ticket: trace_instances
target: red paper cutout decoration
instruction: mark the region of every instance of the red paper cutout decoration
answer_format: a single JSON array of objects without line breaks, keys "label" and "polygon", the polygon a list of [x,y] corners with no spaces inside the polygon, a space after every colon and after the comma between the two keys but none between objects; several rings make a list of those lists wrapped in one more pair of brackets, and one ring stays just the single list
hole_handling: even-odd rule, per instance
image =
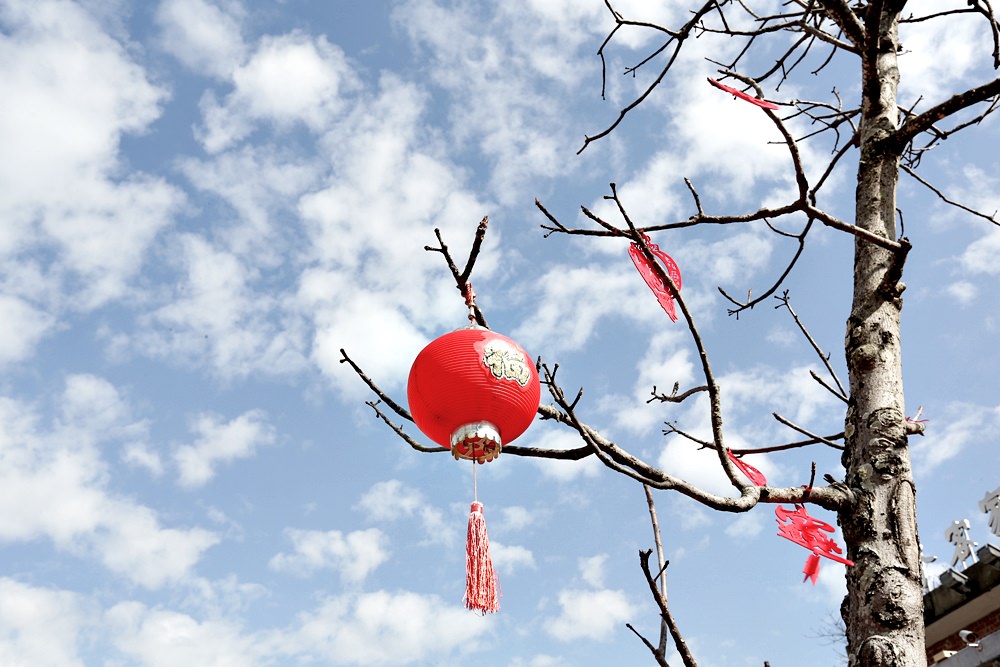
[{"label": "red paper cutout decoration", "polygon": [[758,98],[721,83],[709,77],[708,81],[714,86],[735,96],[759,107],[767,109],[776,110],[780,108],[777,104],[760,98]]},{"label": "red paper cutout decoration", "polygon": [[742,459],[733,454],[731,450],[727,449],[727,455],[734,465],[756,486],[767,486],[767,481],[765,476],[757,469]]},{"label": "red paper cutout decoration", "polygon": [[836,529],[829,524],[810,516],[803,505],[796,505],[793,511],[777,505],[775,512],[779,526],[778,535],[796,543],[812,552],[803,569],[804,577],[803,582],[810,579],[815,586],[819,573],[821,556],[849,566],[855,565],[852,561],[837,555],[843,552],[832,538],[820,532],[834,533]]},{"label": "red paper cutout decoration", "polygon": [[[661,306],[672,321],[677,321],[672,293],[667,285],[656,274],[651,263],[636,242],[632,242],[628,250],[630,256],[634,264],[646,283],[653,292]],[[649,238],[646,234],[642,234],[643,239],[653,255],[663,262],[665,271],[679,293],[683,284],[680,271],[675,261],[655,244],[651,243]]]}]

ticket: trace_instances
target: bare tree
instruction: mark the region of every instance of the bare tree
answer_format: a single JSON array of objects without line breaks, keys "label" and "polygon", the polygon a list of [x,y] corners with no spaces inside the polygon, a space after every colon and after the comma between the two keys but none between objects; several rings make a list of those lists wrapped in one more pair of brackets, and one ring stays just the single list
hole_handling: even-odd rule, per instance
[{"label": "bare tree", "polygon": [[[679,403],[697,394],[708,394],[712,438],[700,440],[673,423],[666,431],[690,439],[694,445],[713,450],[734,491],[729,495],[717,495],[676,477],[638,457],[592,428],[578,409],[582,391],[566,393],[557,380],[558,366],[539,362],[540,375],[553,400],[539,409],[539,417],[562,424],[580,434],[581,446],[564,452],[508,445],[504,451],[512,455],[574,460],[595,455],[608,467],[652,489],[677,491],[717,511],[744,512],[761,503],[813,504],[837,512],[850,561],[842,613],[846,628],[848,664],[860,667],[925,665],[920,553],[908,436],[923,433],[922,423],[905,418],[900,333],[904,265],[912,243],[896,229],[903,223],[895,198],[901,171],[946,202],[997,225],[996,217],[961,204],[918,174],[921,161],[937,144],[957,132],[976,126],[1000,105],[1000,77],[946,98],[900,108],[897,103],[901,23],[955,20],[963,16],[984,21],[992,38],[992,68],[1000,68],[1000,26],[989,0],[943,3],[926,16],[905,13],[905,0],[786,0],[775,13],[759,13],[751,0],[709,0],[692,9],[684,25],[664,26],[624,18],[605,0],[614,25],[598,52],[607,77],[607,52],[623,28],[651,30],[661,36],[657,47],[625,73],[651,70],[648,85],[605,129],[585,138],[581,151],[614,131],[672,72],[689,37],[742,41],[735,59],[717,63],[719,76],[711,82],[758,105],[782,137],[796,186],[794,196],[784,203],[751,211],[711,213],[704,209],[696,185],[686,181],[694,212],[686,220],[644,225],[633,220],[613,183],[607,196],[618,208],[615,222],[582,209],[590,227],[570,228],[538,201],[547,236],[559,234],[625,238],[635,244],[674,299],[699,357],[702,382],[683,391],[676,383],[669,394],[652,389],[651,401]],[[723,291],[734,316],[772,298],[789,313],[828,369],[830,378],[812,377],[845,404],[844,432],[822,435],[774,415],[805,438],[790,443],[761,443],[752,450],[732,451],[728,448],[720,392],[702,336],[683,297],[652,251],[648,234],[701,225],[739,225],[763,221],[775,233],[792,239],[797,248],[784,271],[754,297],[740,300]],[[854,237],[853,299],[846,326],[844,351],[850,380],[845,388],[836,377],[828,357],[800,322],[784,288],[817,222]],[[776,451],[807,446],[832,447],[841,450],[846,477],[794,488],[777,488],[748,482],[732,458],[753,451]],[[783,83],[815,63],[812,73],[834,66],[854,69],[861,97],[849,102],[835,89],[826,100],[764,101],[766,89],[777,97]],[[664,633],[656,645],[642,637],[659,664],[665,664],[665,632],[672,636],[686,666],[694,664],[668,608],[663,577],[666,565],[658,542],[658,571],[649,565],[650,552],[641,553],[641,565],[661,613]],[[841,220],[822,208],[824,189],[832,173],[856,165],[855,220]],[[343,357],[380,398],[369,403],[380,417],[418,451],[441,451],[413,440],[385,409],[407,420],[408,412],[384,393],[344,352]],[[488,227],[483,219],[464,267],[460,269],[440,235],[434,251],[442,254],[460,292],[464,294]],[[807,171],[802,163],[801,144],[825,141],[830,149],[828,164]],[[755,52],[768,48],[781,53],[765,71],[749,72]],[[651,517],[659,541],[653,496],[648,495]],[[477,309],[475,317],[485,327],[487,319]],[[794,130],[807,125],[811,130],[797,135]]]}]

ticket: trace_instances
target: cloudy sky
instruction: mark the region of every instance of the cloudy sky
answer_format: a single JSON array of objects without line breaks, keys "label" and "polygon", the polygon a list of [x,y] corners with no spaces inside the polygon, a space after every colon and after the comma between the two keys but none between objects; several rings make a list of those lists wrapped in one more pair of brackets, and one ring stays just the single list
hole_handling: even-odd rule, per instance
[{"label": "cloudy sky", "polygon": [[[464,324],[463,307],[439,254],[424,251],[437,229],[460,256],[484,214],[492,224],[473,282],[492,326],[559,367],[566,387],[587,386],[580,413],[638,455],[711,488],[720,488],[712,456],[661,432],[665,420],[698,435],[709,425],[704,403],[647,405],[650,388],[698,384],[694,352],[683,326],[671,324],[635,272],[622,241],[543,235],[536,197],[564,222],[584,226],[580,204],[620,221],[603,198],[613,180],[631,216],[642,226],[685,219],[695,210],[682,179],[691,178],[710,213],[739,212],[786,199],[792,187],[786,156],[763,112],[706,84],[716,61],[732,57],[739,45],[706,37],[688,43],[672,77],[611,136],[577,154],[585,136],[605,128],[655,71],[618,76],[656,46],[652,33],[624,31],[608,52],[608,98],[602,101],[599,46],[614,22],[601,0],[310,2],[303,0],[0,0],[0,662],[8,666],[486,665],[513,667],[649,664],[648,653],[624,623],[655,639],[658,621],[638,566],[637,552],[653,545],[642,489],[592,462],[560,463],[505,457],[480,469],[478,481],[504,595],[501,614],[482,618],[463,609],[465,535],[472,471],[445,456],[414,453],[372,416],[365,387],[340,359],[341,348],[401,401],[411,360],[428,340]],[[953,519],[969,518],[977,542],[995,541],[976,503],[999,484],[998,228],[949,207],[904,175],[899,200],[913,249],[908,266],[904,330],[908,413],[923,405],[928,434],[914,443],[922,541],[939,562],[952,558],[944,533]],[[842,566],[825,561],[818,586],[801,583],[806,551],[775,536],[773,507],[738,516],[718,516],[681,497],[656,495],[669,561],[671,606],[703,666],[835,665],[839,651],[827,639],[843,593]],[[793,242],[755,225],[657,234],[653,239],[675,258],[724,391],[729,442],[750,448],[797,439],[770,416],[773,411],[823,434],[841,430],[842,408],[808,373],[822,368],[786,312],[764,304],[736,320],[716,287],[738,294],[766,289],[795,250]],[[978,21],[917,23],[903,30],[902,101],[926,106],[958,88],[992,79],[990,38]],[[852,241],[837,232],[816,228],[788,285],[795,309],[846,380],[841,352]],[[996,120],[927,154],[921,171],[953,198],[991,213],[1000,207]],[[805,484],[813,460],[821,473],[841,474],[837,451],[816,449],[749,459],[779,485]],[[858,97],[848,59],[817,76],[807,74],[767,96],[778,101]],[[842,219],[851,219],[854,154],[818,202]],[[626,17],[675,23],[686,18],[686,2],[616,2]],[[577,445],[569,432],[536,422],[519,443],[564,448]],[[831,146],[815,141],[802,147],[806,159],[824,160]],[[777,42],[756,63],[782,52]]]}]

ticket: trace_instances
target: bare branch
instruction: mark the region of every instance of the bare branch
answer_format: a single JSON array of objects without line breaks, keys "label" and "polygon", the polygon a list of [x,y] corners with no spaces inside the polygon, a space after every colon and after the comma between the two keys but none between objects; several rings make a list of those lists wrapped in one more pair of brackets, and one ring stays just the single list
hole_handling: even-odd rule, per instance
[{"label": "bare branch", "polygon": [[[478,225],[471,249],[464,269],[460,272],[447,247],[438,228],[433,229],[438,241],[438,247],[424,246],[426,251],[441,253],[455,281],[457,289],[465,300],[467,292],[468,280],[471,275],[475,262],[478,258],[488,225],[488,216],[484,216]],[[473,303],[471,307],[477,323],[482,327],[489,328],[487,321],[479,306]]]},{"label": "bare branch", "polygon": [[[483,241],[485,237],[489,221],[488,216],[484,216],[478,225],[466,265],[460,276],[457,276],[458,282],[465,284],[470,277],[476,261],[480,253]],[[464,290],[460,288],[460,292],[464,294]]]},{"label": "bare branch", "polygon": [[[844,439],[844,432],[839,433],[823,437],[812,438],[805,440],[777,445],[763,447],[735,449],[731,450],[734,455],[741,456],[752,454],[768,453],[806,447],[817,444],[825,444],[830,441]],[[842,450],[842,445],[837,447]]]},{"label": "bare branch", "polygon": [[654,385],[651,392],[651,397],[645,402],[650,403],[654,401],[676,403],[680,403],[695,394],[702,392],[707,391],[708,387],[704,385],[692,388],[678,395],[679,387],[679,383],[675,383],[670,394],[657,393],[656,386]]},{"label": "bare branch", "polygon": [[[665,604],[667,597],[666,569],[667,565],[665,558],[661,532],[653,496],[649,486],[644,485],[643,488],[651,523],[656,551],[659,576],[659,588]],[[664,618],[661,627],[661,632],[657,650],[654,654],[658,659],[665,659],[667,636],[669,632],[669,626]]]},{"label": "bare branch", "polygon": [[810,369],[810,377],[836,397],[846,403],[848,402],[848,398],[838,390],[829,385],[827,381],[822,378],[814,371]]},{"label": "bare branch", "polygon": [[[741,489],[741,495],[735,498],[720,496],[710,493],[647,463],[627,452],[579,420],[561,388],[555,381],[553,371],[543,364],[542,366],[543,382],[548,388],[556,403],[569,417],[572,425],[602,462],[606,466],[639,482],[658,489],[673,489],[712,508],[733,512],[745,511],[755,504],[759,489],[736,478],[733,485]],[[734,468],[727,455],[723,454],[730,468]]]},{"label": "bare branch", "polygon": [[[830,362],[830,355],[823,351],[801,321],[791,306],[788,290],[785,290],[781,297],[775,297],[780,303],[774,309],[786,308],[796,324],[826,368],[831,377],[836,384],[838,391],[832,393],[846,403],[847,399],[846,391],[836,374]],[[829,388],[826,384],[820,381],[823,386]],[[818,380],[820,379],[813,374],[814,379]]]},{"label": "bare branch", "polygon": [[451,451],[447,448],[438,446],[426,446],[421,444],[408,435],[401,427],[390,420],[378,407],[379,402],[373,401],[366,401],[366,404],[370,406],[375,412],[378,417],[386,424],[403,440],[415,450],[424,453],[438,453]]},{"label": "bare branch", "polygon": [[934,124],[966,108],[988,100],[1000,94],[1000,77],[987,83],[957,94],[920,114],[910,118],[897,130],[884,140],[888,148],[897,154],[901,154],[907,145],[918,135],[932,128]]},{"label": "bare branch", "polygon": [[376,396],[393,410],[396,414],[405,419],[412,422],[413,418],[408,411],[397,403],[387,394],[378,387],[370,377],[366,375],[358,365],[347,355],[345,350],[341,347],[340,352],[342,356],[339,363],[348,363],[355,372]]},{"label": "bare branch", "polygon": [[[653,82],[631,103],[621,110],[616,120],[604,130],[592,136],[586,136],[582,147],[578,150],[577,154],[583,153],[589,144],[610,134],[632,110],[639,106],[652,92],[666,76],[676,59],[683,43],[690,35],[692,31],[702,18],[706,14],[717,5],[717,0],[708,0],[701,8],[697,10],[689,21],[676,32],[667,31],[660,27],[650,24],[623,21],[618,13],[611,8],[610,4],[605,2],[615,17],[616,25],[612,33],[625,23],[633,25],[643,25],[669,33],[670,39],[654,53],[659,54],[674,42],[674,48],[667,62]],[[605,40],[602,48],[610,40]]]},{"label": "bare branch", "polygon": [[865,27],[853,10],[845,0],[819,0],[821,4],[829,17],[841,28],[858,50],[866,40],[866,34]]},{"label": "bare branch", "polygon": [[649,560],[652,550],[640,551],[640,564],[651,592],[660,610],[660,615],[667,627],[685,667],[697,667],[697,664],[678,628],[676,621],[669,609],[666,598],[661,592],[656,583],[656,578],[650,570]]},{"label": "bare branch", "polygon": [[819,442],[827,445],[835,449],[843,450],[844,446],[836,443],[822,436],[817,435],[793,423],[775,412],[772,414],[775,419],[781,423],[806,436]]},{"label": "bare branch", "polygon": [[902,170],[927,188],[946,203],[973,215],[984,219],[1000,227],[1000,220],[997,219],[997,211],[990,215],[987,215],[979,211],[948,198],[940,190],[924,179],[919,176],[914,170],[905,165],[901,165]]},{"label": "bare branch", "polygon": [[[798,239],[798,248],[782,272],[771,286],[759,296],[752,299],[748,298],[745,302],[738,301],[729,295],[722,287],[718,287],[719,293],[736,306],[736,308],[727,310],[728,314],[738,316],[743,310],[750,309],[773,294],[784,282],[793,269],[804,250],[806,237],[813,223],[813,219],[809,219],[803,230],[799,235],[790,235]],[[777,232],[783,235],[788,234]]]},{"label": "bare branch", "polygon": [[660,667],[670,667],[665,658],[665,653],[660,649],[663,647],[654,647],[652,643],[644,636],[630,623],[626,623],[626,627],[636,635],[649,650]]}]

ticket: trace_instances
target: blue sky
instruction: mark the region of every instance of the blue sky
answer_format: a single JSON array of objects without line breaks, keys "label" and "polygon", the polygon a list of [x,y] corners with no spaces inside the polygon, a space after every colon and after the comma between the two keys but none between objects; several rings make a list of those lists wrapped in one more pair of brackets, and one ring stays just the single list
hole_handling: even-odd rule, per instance
[{"label": "blue sky", "polygon": [[[785,198],[792,188],[786,156],[762,112],[706,84],[715,60],[731,57],[737,44],[705,38],[688,43],[672,77],[610,137],[576,155],[584,136],[604,128],[649,79],[617,76],[654,44],[647,33],[626,32],[609,53],[608,101],[601,101],[598,47],[613,23],[602,1],[526,0],[504,3],[169,0],[155,2],[0,0],[0,611],[0,663],[42,666],[307,665],[492,665],[508,667],[651,664],[626,622],[655,639],[657,620],[636,556],[653,545],[642,489],[591,461],[564,463],[504,457],[480,469],[478,480],[504,594],[501,614],[482,618],[463,609],[464,531],[472,489],[471,470],[446,456],[416,454],[373,418],[364,386],[340,360],[340,347],[400,400],[411,360],[427,341],[464,323],[464,310],[439,254],[424,252],[438,226],[455,254],[463,255],[483,214],[492,224],[473,282],[492,326],[559,367],[566,388],[587,385],[580,413],[629,450],[709,488],[725,488],[712,456],[660,431],[668,419],[696,435],[708,427],[705,404],[647,405],[650,388],[699,383],[685,329],[668,321],[630,263],[623,241],[542,236],[536,196],[565,222],[584,225],[579,204],[614,219],[605,195],[612,180],[638,225],[685,219],[694,211],[682,178],[689,177],[712,212],[742,211]],[[913,248],[905,276],[904,353],[908,414],[923,405],[928,434],[912,443],[922,539],[928,553],[951,560],[944,532],[954,519],[969,518],[978,543],[994,540],[976,503],[1000,484],[996,227],[954,210],[904,175],[899,200]],[[738,516],[716,515],[681,497],[658,493],[674,611],[702,665],[836,664],[838,649],[822,638],[843,594],[842,566],[825,561],[817,587],[800,582],[807,552],[777,537],[772,506]],[[727,439],[734,446],[760,446],[796,439],[770,415],[774,411],[823,434],[842,430],[842,406],[808,377],[820,365],[786,314],[765,304],[735,320],[716,286],[737,294],[765,289],[795,248],[760,225],[653,235],[684,272],[684,294],[702,329],[726,398]],[[991,78],[989,37],[976,21],[905,26],[901,100],[924,105]],[[788,285],[794,307],[846,379],[840,346],[849,305],[850,238],[817,228]],[[1000,206],[996,122],[992,119],[930,152],[920,172],[954,198],[992,214]],[[812,460],[821,473],[841,474],[837,451],[815,449],[749,459],[777,485],[805,484]],[[777,101],[858,96],[848,60],[768,94]],[[819,204],[845,220],[852,216],[853,157],[826,186]],[[685,16],[686,3],[616,2],[624,16],[670,23]],[[570,432],[536,422],[519,444],[575,447]],[[806,159],[824,160],[830,146],[804,145]]]}]

